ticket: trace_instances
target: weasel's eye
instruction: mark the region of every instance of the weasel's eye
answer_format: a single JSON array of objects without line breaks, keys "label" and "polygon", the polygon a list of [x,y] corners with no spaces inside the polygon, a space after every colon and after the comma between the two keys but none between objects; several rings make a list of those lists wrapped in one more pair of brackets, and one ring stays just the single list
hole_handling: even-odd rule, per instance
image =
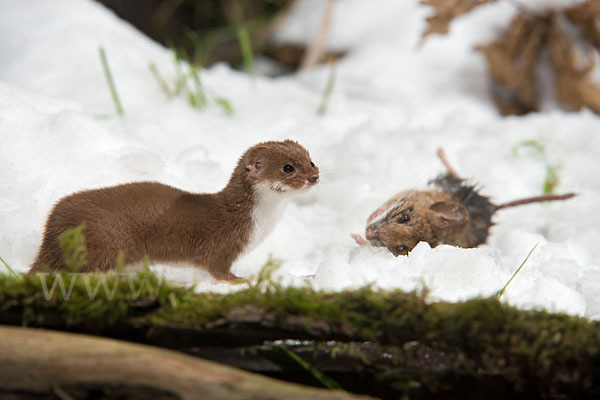
[{"label": "weasel's eye", "polygon": [[314,162],[311,161],[310,163],[311,167],[315,168],[316,167],[314,163]]},{"label": "weasel's eye", "polygon": [[283,172],[288,173],[288,174],[294,172],[294,170],[295,170],[293,166],[289,164],[287,164],[283,166]]},{"label": "weasel's eye", "polygon": [[407,214],[402,214],[396,221],[397,223],[402,224],[408,222],[410,218],[409,217]]},{"label": "weasel's eye", "polygon": [[396,252],[400,254],[404,254],[408,253],[409,249],[408,246],[404,245],[400,245],[395,247]]}]

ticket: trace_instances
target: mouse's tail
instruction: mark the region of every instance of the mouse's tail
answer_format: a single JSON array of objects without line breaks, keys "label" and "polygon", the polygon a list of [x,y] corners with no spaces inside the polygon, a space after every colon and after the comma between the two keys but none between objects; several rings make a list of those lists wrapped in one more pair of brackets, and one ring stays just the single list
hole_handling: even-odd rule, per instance
[{"label": "mouse's tail", "polygon": [[562,200],[566,200],[574,197],[577,195],[574,193],[566,193],[568,194],[550,195],[544,195],[527,198],[516,200],[501,204],[496,206],[496,210],[533,203],[547,201]]},{"label": "mouse's tail", "polygon": [[452,176],[456,178],[460,178],[460,177],[456,171],[450,164],[447,159],[444,151],[442,148],[438,148],[437,153],[437,155],[440,160],[446,168],[449,174]]}]

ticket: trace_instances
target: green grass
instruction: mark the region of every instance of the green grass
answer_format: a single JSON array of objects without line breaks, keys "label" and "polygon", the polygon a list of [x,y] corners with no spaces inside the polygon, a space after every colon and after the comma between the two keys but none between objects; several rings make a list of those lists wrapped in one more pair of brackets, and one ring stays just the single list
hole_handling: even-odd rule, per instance
[{"label": "green grass", "polygon": [[215,97],[215,101],[222,109],[227,116],[232,116],[234,115],[234,111],[232,106],[230,102],[226,99],[222,97]]},{"label": "green grass", "polygon": [[18,276],[14,271],[2,257],[0,257],[0,261],[11,274],[16,277]]},{"label": "green grass", "polygon": [[116,110],[118,115],[124,115],[124,110],[120,101],[112,75],[109,66],[105,52],[104,47],[99,47],[99,53],[103,69],[109,88]]},{"label": "green grass", "polygon": [[[290,320],[295,322],[281,333],[283,339],[315,338],[316,343],[326,343],[333,338],[339,343],[368,342],[404,349],[417,342],[432,349],[454,355],[445,367],[452,377],[469,376],[479,378],[482,371],[498,371],[505,383],[518,388],[529,382],[546,382],[573,394],[572,398],[583,398],[578,393],[598,393],[597,378],[600,372],[600,325],[583,318],[534,310],[521,310],[499,302],[496,297],[478,298],[456,303],[441,302],[428,304],[420,294],[398,291],[379,291],[368,287],[334,293],[315,290],[309,287],[284,287],[268,278],[278,262],[272,261],[262,276],[246,288],[226,295],[213,293],[194,293],[193,288],[180,288],[161,281],[149,272],[139,273],[132,282],[116,274],[47,274],[43,276],[47,281],[61,277],[71,293],[67,300],[58,289],[46,300],[40,275],[24,275],[18,278],[0,274],[0,323],[68,330],[101,335],[135,327],[139,341],[151,340],[157,342],[174,334],[192,332],[199,337],[197,346],[201,346],[215,323],[220,335],[237,335],[236,331],[248,324],[245,316],[254,312],[261,317],[248,323],[257,325],[258,331],[277,332],[278,324]],[[406,386],[411,381],[428,385],[443,385],[444,380],[436,381],[436,374],[425,376],[411,375],[401,358],[393,357],[398,364],[383,377],[390,385]],[[336,387],[334,383],[309,364],[286,351],[288,356],[327,387]],[[265,339],[259,336],[245,338],[243,346],[260,345],[273,338]],[[89,290],[99,287],[96,297],[89,299]],[[378,368],[375,363],[365,368]]]},{"label": "green grass", "polygon": [[536,244],[530,251],[524,260],[504,286],[497,294],[497,298],[500,299],[508,286],[520,271],[525,264],[528,260],[533,252],[536,248],[538,244]]},{"label": "green grass", "polygon": [[245,26],[238,26],[236,29],[236,33],[244,64],[244,68],[247,74],[253,79],[254,77],[254,57],[252,47],[248,30]]},{"label": "green grass", "polygon": [[63,261],[69,271],[73,271],[76,272],[81,270],[86,264],[86,249],[85,238],[83,232],[85,226],[82,224],[74,228],[71,228],[67,230],[59,236],[59,243],[62,251]]},{"label": "green grass", "polygon": [[198,68],[194,65],[190,63],[190,70],[189,74],[194,82],[195,89],[189,89],[188,93],[188,97],[190,104],[194,107],[201,109],[207,107],[207,101],[206,96],[202,82],[199,75]]},{"label": "green grass", "polygon": [[234,116],[234,110],[230,102],[226,99],[217,95],[213,95],[209,96],[203,83],[200,69],[190,61],[182,50],[171,48],[175,70],[175,75],[171,85],[160,72],[156,64],[149,62],[149,68],[152,74],[161,90],[165,95],[169,99],[180,96],[184,96],[189,105],[194,108],[200,110],[204,109],[212,103],[220,107],[227,116]]},{"label": "green grass", "polygon": [[152,62],[149,63],[149,68],[156,81],[163,92],[167,97],[172,97],[173,95],[170,88],[168,84],[161,75],[156,65]]},{"label": "green grass", "polygon": [[534,140],[526,140],[520,143],[519,143],[513,147],[513,153],[515,156],[518,155],[520,149],[528,147],[534,149],[541,157],[545,165],[546,172],[543,184],[542,185],[542,194],[551,194],[555,193],[555,190],[559,183],[559,177],[557,172],[556,167],[550,164],[547,158],[545,146],[538,141]]},{"label": "green grass", "polygon": [[325,387],[329,389],[337,389],[342,388],[337,382],[321,372],[316,369],[311,365],[295,353],[286,347],[286,346],[282,344],[277,347],[281,348],[288,357],[298,364],[309,373],[316,379]]},{"label": "green grass", "polygon": [[322,97],[320,105],[317,111],[318,115],[324,115],[326,112],[330,98],[334,88],[336,79],[337,71],[335,62],[331,62],[329,72],[328,78]]}]

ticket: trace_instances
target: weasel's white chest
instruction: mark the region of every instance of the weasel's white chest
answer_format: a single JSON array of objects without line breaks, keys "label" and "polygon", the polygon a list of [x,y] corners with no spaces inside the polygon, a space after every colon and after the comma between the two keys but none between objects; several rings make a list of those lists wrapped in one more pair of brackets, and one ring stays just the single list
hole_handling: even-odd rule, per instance
[{"label": "weasel's white chest", "polygon": [[274,191],[267,187],[259,187],[256,191],[256,203],[252,215],[253,227],[251,232],[250,239],[246,252],[251,250],[261,243],[264,238],[273,230],[283,213],[288,196],[284,193],[279,193]]}]

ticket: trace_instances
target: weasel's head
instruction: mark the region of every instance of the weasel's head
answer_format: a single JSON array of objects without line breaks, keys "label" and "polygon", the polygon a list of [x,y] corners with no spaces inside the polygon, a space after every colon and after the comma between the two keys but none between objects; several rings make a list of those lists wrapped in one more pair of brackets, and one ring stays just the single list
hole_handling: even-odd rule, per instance
[{"label": "weasel's head", "polygon": [[319,180],[319,169],[312,161],[308,151],[295,141],[287,140],[280,142],[273,141],[260,143],[250,148],[242,157],[240,161],[245,168],[249,180],[256,186],[269,187],[273,192],[284,193],[293,193],[307,190],[317,184]]}]

